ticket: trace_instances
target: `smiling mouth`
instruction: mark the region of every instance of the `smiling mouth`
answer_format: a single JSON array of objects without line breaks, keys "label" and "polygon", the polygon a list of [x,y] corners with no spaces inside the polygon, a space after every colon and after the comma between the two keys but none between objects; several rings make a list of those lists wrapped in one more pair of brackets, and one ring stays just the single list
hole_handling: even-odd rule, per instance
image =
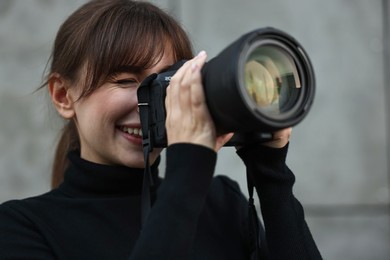
[{"label": "smiling mouth", "polygon": [[130,127],[122,126],[118,128],[120,129],[119,130],[130,135],[132,135],[138,137],[142,137],[142,130],[139,128],[132,128]]}]

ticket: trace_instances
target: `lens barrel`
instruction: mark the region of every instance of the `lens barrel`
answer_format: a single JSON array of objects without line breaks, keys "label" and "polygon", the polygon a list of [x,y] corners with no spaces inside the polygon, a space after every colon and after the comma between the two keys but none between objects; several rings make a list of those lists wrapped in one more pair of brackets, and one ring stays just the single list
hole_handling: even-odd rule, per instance
[{"label": "lens barrel", "polygon": [[214,58],[207,62],[202,70],[203,82],[208,107],[219,133],[233,132],[246,133],[272,131],[296,125],[306,116],[313,102],[315,90],[315,80],[314,71],[308,56],[300,44],[291,36],[277,29],[267,27],[247,33],[230,45]]}]

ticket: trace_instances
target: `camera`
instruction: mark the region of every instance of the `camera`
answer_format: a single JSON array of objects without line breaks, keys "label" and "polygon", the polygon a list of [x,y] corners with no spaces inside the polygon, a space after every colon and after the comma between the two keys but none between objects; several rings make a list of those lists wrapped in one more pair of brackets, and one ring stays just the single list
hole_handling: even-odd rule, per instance
[{"label": "camera", "polygon": [[[270,27],[255,30],[245,34],[204,65],[201,72],[207,106],[216,126],[218,135],[234,131],[234,137],[224,146],[240,146],[271,139],[274,131],[296,125],[307,115],[313,102],[315,90],[315,79],[313,67],[307,54],[301,45],[290,35],[280,30]],[[166,116],[165,105],[166,89],[172,77],[185,61],[180,61],[162,73],[149,75],[141,84],[137,93],[143,134],[144,146],[148,144],[150,148],[167,146],[165,123]]]}]

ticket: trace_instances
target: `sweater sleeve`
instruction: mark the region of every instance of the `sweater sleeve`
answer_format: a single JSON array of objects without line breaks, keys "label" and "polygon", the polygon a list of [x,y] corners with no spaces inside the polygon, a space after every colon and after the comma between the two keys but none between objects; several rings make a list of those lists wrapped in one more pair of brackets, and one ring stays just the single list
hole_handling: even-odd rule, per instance
[{"label": "sweater sleeve", "polygon": [[190,252],[196,232],[197,223],[205,201],[213,175],[216,162],[216,153],[212,150],[205,147],[188,144],[177,144],[167,147],[166,156],[167,161],[165,178],[157,192],[157,198],[152,208],[130,258],[139,260],[146,259],[186,259]]},{"label": "sweater sleeve", "polygon": [[271,259],[295,259],[299,260],[312,259],[322,259],[322,258],[308,227],[305,220],[303,207],[293,194],[292,188],[295,181],[294,175],[285,163],[288,147],[280,149],[271,148],[263,146],[250,146],[238,150],[238,155],[242,158],[253,181],[260,200],[260,205],[266,232],[266,237]]}]

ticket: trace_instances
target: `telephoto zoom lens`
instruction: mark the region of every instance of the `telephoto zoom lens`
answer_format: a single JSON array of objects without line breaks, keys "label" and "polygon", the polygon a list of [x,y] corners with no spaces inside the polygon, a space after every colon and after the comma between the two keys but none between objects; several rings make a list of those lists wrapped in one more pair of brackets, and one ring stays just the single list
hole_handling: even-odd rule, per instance
[{"label": "telephoto zoom lens", "polygon": [[300,44],[291,36],[279,30],[267,27],[253,31],[244,35],[230,45],[214,58],[205,64],[202,73],[205,92],[208,107],[219,133],[234,132],[243,135],[278,130],[298,124],[307,114],[313,102],[315,89],[315,80],[313,68],[307,54]]}]

